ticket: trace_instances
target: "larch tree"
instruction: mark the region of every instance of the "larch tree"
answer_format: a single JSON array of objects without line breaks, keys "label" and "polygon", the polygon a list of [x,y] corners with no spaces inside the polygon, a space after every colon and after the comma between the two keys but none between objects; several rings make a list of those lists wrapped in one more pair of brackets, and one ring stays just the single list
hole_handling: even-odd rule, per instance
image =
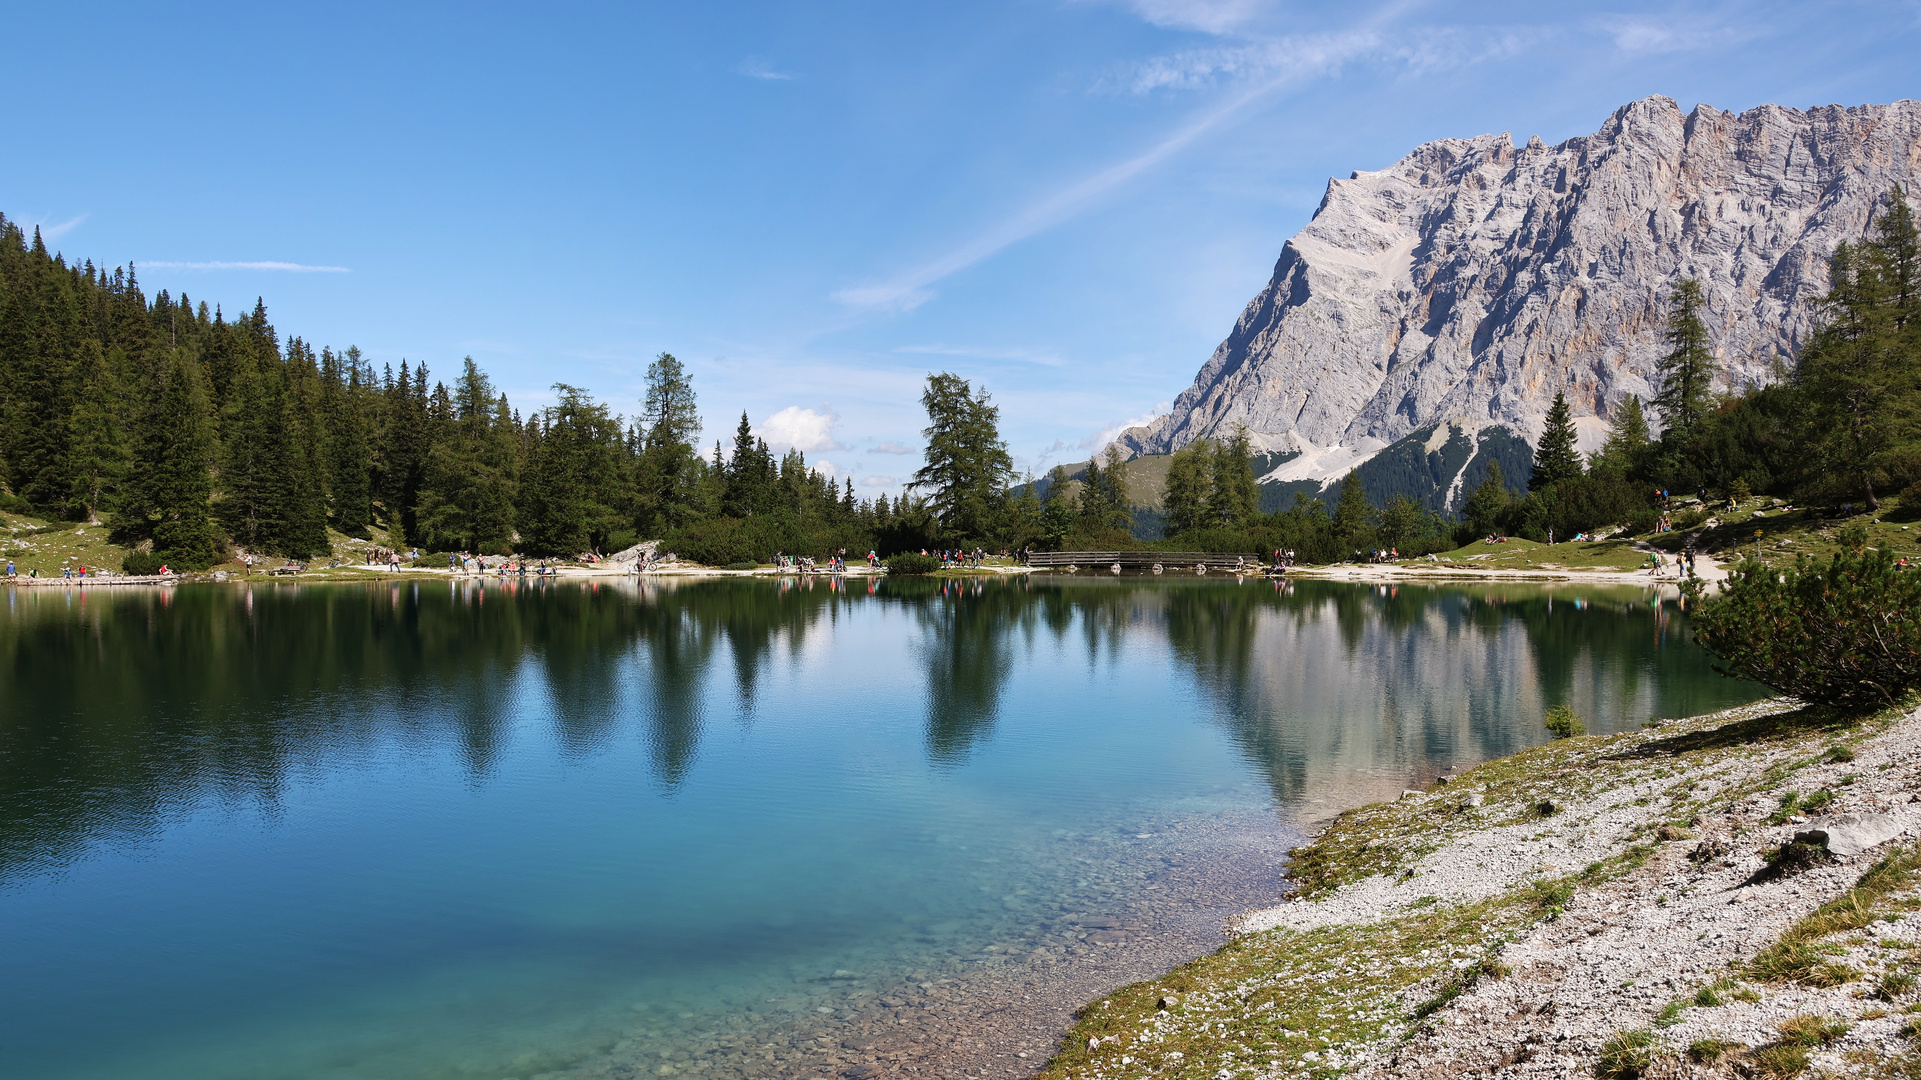
[{"label": "larch tree", "polygon": [[1260,490],[1253,469],[1251,440],[1245,425],[1237,425],[1229,437],[1214,444],[1211,460],[1213,486],[1209,502],[1211,515],[1218,524],[1230,527],[1242,526],[1259,514]]},{"label": "larch tree", "polygon": [[984,388],[976,392],[967,381],[949,373],[929,374],[921,399],[930,423],[922,432],[927,441],[923,466],[915,472],[908,489],[925,492],[941,531],[958,541],[986,539],[991,535],[1013,473],[1012,461],[998,430],[999,411]]},{"label": "larch tree", "polygon": [[1823,322],[1800,358],[1794,377],[1809,406],[1805,430],[1829,474],[1858,490],[1871,510],[1880,509],[1875,485],[1885,479],[1893,457],[1912,453],[1917,433],[1917,379],[1921,377],[1921,266],[1916,225],[1902,190],[1895,188],[1870,240],[1860,245],[1841,244],[1830,261],[1830,291],[1817,303]]},{"label": "larch tree", "polygon": [[1197,440],[1176,451],[1170,458],[1163,499],[1163,507],[1167,521],[1167,532],[1171,535],[1189,534],[1215,523],[1210,513],[1214,486],[1211,445],[1204,440]]}]

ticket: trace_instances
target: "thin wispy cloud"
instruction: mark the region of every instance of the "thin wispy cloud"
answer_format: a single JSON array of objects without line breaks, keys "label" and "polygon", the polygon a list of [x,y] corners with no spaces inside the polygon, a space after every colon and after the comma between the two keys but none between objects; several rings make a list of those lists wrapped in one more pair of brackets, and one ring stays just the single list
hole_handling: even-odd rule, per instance
[{"label": "thin wispy cloud", "polygon": [[790,73],[779,71],[764,60],[757,58],[749,58],[742,61],[733,68],[734,73],[745,77],[768,81],[792,81],[797,77]]},{"label": "thin wispy cloud", "polygon": [[928,345],[909,345],[897,347],[893,351],[900,354],[946,356],[963,358],[1014,362],[1052,367],[1066,366],[1067,361],[1056,354],[1020,348],[1005,348],[958,346],[932,344]]},{"label": "thin wispy cloud", "polygon": [[139,264],[148,268],[196,271],[263,271],[305,273],[351,273],[349,268],[338,266],[303,264],[279,261],[168,261],[156,260]]},{"label": "thin wispy cloud", "polygon": [[1613,39],[1617,49],[1632,57],[1723,48],[1741,44],[1762,36],[1765,29],[1750,22],[1738,23],[1698,17],[1661,18],[1636,15],[1601,15],[1589,21],[1589,28]]},{"label": "thin wispy cloud", "polygon": [[88,213],[81,213],[63,222],[52,222],[44,218],[29,222],[29,231],[37,228],[42,238],[48,241],[57,240],[83,223],[88,217]]},{"label": "thin wispy cloud", "polygon": [[871,448],[871,452],[895,455],[906,455],[914,452],[912,448],[897,442],[885,441],[877,444]]},{"label": "thin wispy cloud", "polygon": [[1161,27],[1194,30],[1212,34],[1223,34],[1243,26],[1276,5],[1269,0],[1124,0],[1125,6],[1146,22]]},{"label": "thin wispy cloud", "polygon": [[884,475],[871,475],[861,479],[861,486],[871,488],[892,488],[896,483],[896,477]]},{"label": "thin wispy cloud", "polygon": [[1214,106],[1195,115],[1147,151],[1110,166],[1046,198],[942,256],[893,279],[844,288],[832,294],[835,300],[854,309],[881,312],[910,312],[932,298],[934,284],[1076,214],[1123,183],[1180,152],[1201,136],[1254,104],[1287,87],[1336,70],[1346,62],[1380,50],[1379,24],[1397,15],[1401,5],[1394,5],[1346,33],[1281,39],[1267,55],[1259,78]]}]

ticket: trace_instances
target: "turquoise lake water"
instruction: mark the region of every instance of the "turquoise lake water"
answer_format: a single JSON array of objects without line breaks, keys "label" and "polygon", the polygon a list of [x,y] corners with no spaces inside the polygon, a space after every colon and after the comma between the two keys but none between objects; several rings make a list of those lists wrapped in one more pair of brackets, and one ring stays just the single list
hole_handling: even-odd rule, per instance
[{"label": "turquoise lake water", "polygon": [[1275,854],[1253,880],[1203,893],[1191,871],[1224,823],[1280,853],[1313,821],[1450,769],[1535,745],[1546,706],[1568,702],[1600,733],[1754,700],[1759,688],[1720,677],[1688,638],[1684,611],[1644,590],[1532,586],[1386,587],[1307,582],[1052,577],[950,583],[762,580],[525,586],[437,578],[368,585],[7,590],[0,613],[0,1076],[44,1078],[376,1078],[827,1075],[839,1050],[762,1052],[759,1033],[811,1022],[861,1025],[863,1002],[971,965],[1004,972],[1081,953],[1064,919],[1125,909],[1172,921],[1184,904],[1269,902],[1283,893]]}]

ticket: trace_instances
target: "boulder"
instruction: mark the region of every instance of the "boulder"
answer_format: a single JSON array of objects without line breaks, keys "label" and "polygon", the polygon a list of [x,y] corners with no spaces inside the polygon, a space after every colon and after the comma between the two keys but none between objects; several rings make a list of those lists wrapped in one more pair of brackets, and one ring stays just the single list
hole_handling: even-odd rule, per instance
[{"label": "boulder", "polygon": [[1888,814],[1838,814],[1815,820],[1811,828],[1798,833],[1794,840],[1823,847],[1833,855],[1852,856],[1873,848],[1902,834],[1908,827],[1908,821]]}]

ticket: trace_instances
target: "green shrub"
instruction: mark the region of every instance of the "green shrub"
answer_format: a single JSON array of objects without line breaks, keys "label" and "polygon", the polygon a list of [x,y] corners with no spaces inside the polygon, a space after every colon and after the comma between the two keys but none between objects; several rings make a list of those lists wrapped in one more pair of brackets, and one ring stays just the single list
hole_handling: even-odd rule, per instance
[{"label": "green shrub", "polygon": [[1586,728],[1583,720],[1568,707],[1564,705],[1555,705],[1546,712],[1545,728],[1559,739],[1586,734]]},{"label": "green shrub", "polygon": [[923,575],[933,573],[940,568],[938,558],[913,552],[904,552],[885,558],[884,563],[890,575]]},{"label": "green shrub", "polygon": [[122,561],[122,572],[131,576],[147,576],[157,574],[164,562],[160,557],[149,552],[131,551]]},{"label": "green shrub", "polygon": [[727,564],[722,569],[737,571],[750,571],[758,568],[759,564],[751,560],[745,560]]},{"label": "green shrub", "polygon": [[1899,702],[1921,685],[1921,574],[1895,569],[1894,556],[1884,549],[1857,556],[1842,552],[1823,567],[1804,557],[1786,573],[1749,562],[1730,575],[1722,593],[1703,603],[1695,621],[1697,640],[1728,663],[1725,671],[1809,702],[1858,708],[1879,707]]}]

